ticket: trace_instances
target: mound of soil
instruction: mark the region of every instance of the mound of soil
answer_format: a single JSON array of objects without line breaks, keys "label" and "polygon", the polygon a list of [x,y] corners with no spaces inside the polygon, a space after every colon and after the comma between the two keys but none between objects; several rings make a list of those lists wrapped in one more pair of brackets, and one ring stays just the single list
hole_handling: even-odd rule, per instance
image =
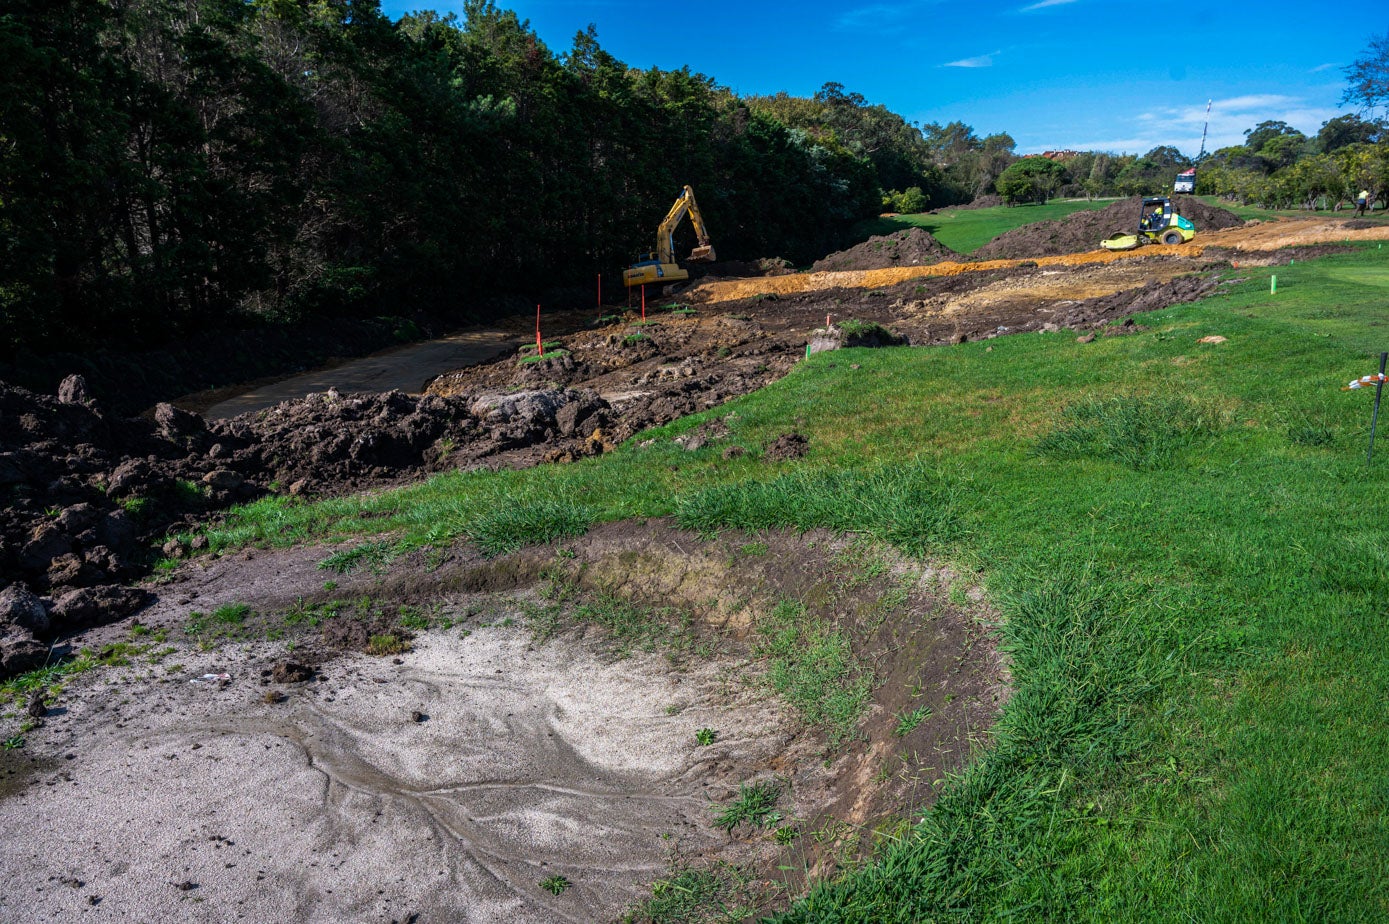
[{"label": "mound of soil", "polygon": [[1075,303],[1056,319],[1059,325],[1070,329],[1101,328],[1120,318],[1139,313],[1159,310],[1174,305],[1198,300],[1210,294],[1223,284],[1216,274],[1194,274],[1165,281],[1155,281],[1145,286]]},{"label": "mound of soil", "polygon": [[764,453],[763,459],[768,462],[791,461],[804,457],[808,451],[808,440],[804,435],[793,432],[786,434],[780,435],[767,446]]},{"label": "mound of soil", "polygon": [[928,232],[920,228],[911,228],[885,236],[873,236],[866,241],[846,250],[831,254],[812,265],[811,272],[820,272],[875,269],[911,265],[929,265],[958,255],[953,251],[941,244]]},{"label": "mound of soil", "polygon": [[[1080,211],[1061,219],[1036,222],[1003,234],[974,252],[971,257],[976,260],[1013,259],[1084,252],[1099,249],[1100,241],[1117,231],[1136,228],[1142,198],[1134,197],[1118,201],[1103,209]],[[1184,198],[1174,201],[1180,214],[1196,224],[1199,239],[1200,232],[1224,229],[1241,225],[1244,221],[1229,211],[1208,205],[1199,199]]]},{"label": "mound of soil", "polygon": [[747,261],[728,260],[711,263],[693,263],[686,267],[692,279],[707,277],[759,277],[785,275],[795,272],[794,268],[787,260],[778,257]]},{"label": "mound of soil", "polygon": [[[143,600],[115,586],[142,575],[150,565],[150,544],[177,527],[279,488],[295,493],[335,493],[468,464],[517,447],[572,443],[575,456],[601,451],[602,443],[589,439],[608,422],[608,404],[591,390],[550,387],[502,394],[478,392],[455,396],[341,395],[332,391],[229,420],[212,422],[168,405],[158,405],[152,420],[107,414],[90,396],[80,376],[66,378],[56,399],[0,383],[0,419],[16,422],[0,431],[0,583],[17,589],[0,610],[0,677],[28,668],[47,651],[41,640],[78,628],[126,618]],[[173,540],[163,550],[176,558],[187,551]],[[44,610],[44,619],[34,618],[35,605]]]},{"label": "mound of soil", "polygon": [[970,210],[995,207],[1001,206],[1005,204],[1003,198],[997,194],[988,194],[976,198],[973,201],[966,205],[951,207],[957,210]]}]

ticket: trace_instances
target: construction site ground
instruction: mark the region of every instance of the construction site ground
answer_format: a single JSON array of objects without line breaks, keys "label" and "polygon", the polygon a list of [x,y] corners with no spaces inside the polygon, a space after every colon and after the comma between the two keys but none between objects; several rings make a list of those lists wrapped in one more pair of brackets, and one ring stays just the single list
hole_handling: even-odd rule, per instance
[{"label": "construction site ground", "polygon": [[[843,832],[875,830],[930,802],[944,775],[961,767],[1007,697],[1008,669],[996,652],[983,592],[940,565],[884,557],[863,568],[864,551],[831,534],[730,534],[713,544],[660,523],[612,523],[562,545],[487,560],[465,544],[340,574],[323,566],[357,548],[251,549],[189,561],[148,581],[148,548],[172,529],[217,517],[228,505],[272,494],[323,496],[417,480],[434,471],[555,464],[602,453],[643,430],[750,392],[781,377],[811,350],[860,343],[929,347],[1043,330],[1084,340],[1142,330],[1128,316],[1203,297],[1248,267],[1299,261],[1356,242],[1389,240],[1389,225],[1308,218],[1202,232],[1192,244],[1114,254],[1097,250],[982,261],[949,257],[918,237],[863,245],[835,271],[702,280],[668,297],[648,292],[647,310],[573,310],[544,318],[546,345],[434,376],[419,394],[354,395],[332,391],[215,421],[162,404],[150,420],[105,415],[75,381],[56,399],[0,386],[0,403],[22,426],[0,439],[0,472],[11,498],[0,512],[1,678],[41,664],[52,652],[92,650],[101,668],[53,681],[22,736],[7,712],[0,763],[0,816],[10,832],[0,863],[15,886],[0,905],[5,920],[105,919],[606,920],[641,900],[653,880],[688,861],[736,863],[757,871],[745,904],[765,910],[872,846]],[[815,600],[817,614],[850,630],[854,650],[892,680],[874,689],[856,743],[840,748],[766,692],[753,625],[782,600]],[[779,844],[713,823],[747,780],[793,781],[783,812],[824,837]],[[586,615],[612,601],[662,610],[681,645],[620,652]],[[918,686],[941,721],[901,730]],[[805,452],[790,432],[763,449],[767,461]],[[206,549],[187,537],[162,543],[169,563]],[[883,756],[902,739],[919,755],[897,768]],[[513,748],[499,761],[493,738]]]}]

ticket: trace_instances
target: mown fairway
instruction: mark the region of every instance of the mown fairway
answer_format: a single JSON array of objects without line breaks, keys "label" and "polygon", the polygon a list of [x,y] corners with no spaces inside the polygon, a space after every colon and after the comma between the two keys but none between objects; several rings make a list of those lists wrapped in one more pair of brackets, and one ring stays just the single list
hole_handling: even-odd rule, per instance
[{"label": "mown fairway", "polygon": [[1114,199],[1085,200],[1084,199],[1051,200],[1045,204],[1029,204],[972,209],[944,209],[936,213],[909,214],[866,221],[856,227],[856,237],[890,234],[911,227],[922,227],[945,245],[960,253],[970,253],[1001,234],[1030,223],[1063,218],[1077,211],[1102,209],[1112,204]]},{"label": "mown fairway", "polygon": [[[1372,392],[1341,392],[1346,381],[1372,371],[1389,338],[1385,325],[1386,255],[1376,247],[1277,269],[1278,295],[1269,296],[1269,269],[1241,270],[1223,296],[1137,318],[1147,331],[1078,345],[1071,333],[1014,336],[952,347],[820,353],[771,388],[649,434],[598,460],[519,471],[446,475],[401,491],[309,505],[279,498],[250,506],[210,534],[215,548],[246,542],[289,543],[314,535],[387,537],[399,549],[472,537],[495,549],[578,531],[596,520],[673,515],[690,528],[827,526],[860,531],[976,570],[1008,619],[1000,632],[1013,660],[1014,698],[972,770],[951,784],[908,841],[882,844],[877,864],[818,887],[787,916],[790,921],[916,921],[945,919],[1282,921],[1385,920],[1389,909],[1389,728],[1381,714],[1389,694],[1389,548],[1385,526],[1389,439],[1371,468],[1365,459]],[[714,446],[687,454],[669,438],[731,411],[732,440],[752,451],[724,461]],[[758,446],[794,428],[810,439],[807,459],[773,466],[759,462]]]}]

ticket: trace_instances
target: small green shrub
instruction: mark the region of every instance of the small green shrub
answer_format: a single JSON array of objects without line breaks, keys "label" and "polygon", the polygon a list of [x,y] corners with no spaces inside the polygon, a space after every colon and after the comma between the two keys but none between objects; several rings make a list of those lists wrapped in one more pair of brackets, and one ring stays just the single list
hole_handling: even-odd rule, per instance
[{"label": "small green shrub", "polygon": [[776,781],[767,781],[740,784],[738,795],[733,802],[722,808],[714,822],[715,826],[730,832],[743,822],[754,828],[772,826],[781,820],[781,813],[775,810],[782,793],[781,787]]},{"label": "small green shrub", "polygon": [[708,728],[701,728],[695,732],[695,738],[698,745],[703,746],[708,746],[714,744],[718,737],[718,731]]},{"label": "small green shrub", "polygon": [[569,888],[573,884],[565,876],[556,874],[540,881],[539,886],[543,889],[552,894],[558,896]]},{"label": "small green shrub", "polygon": [[251,607],[244,603],[231,603],[219,607],[212,612],[211,617],[213,621],[225,625],[240,625],[251,612]]}]

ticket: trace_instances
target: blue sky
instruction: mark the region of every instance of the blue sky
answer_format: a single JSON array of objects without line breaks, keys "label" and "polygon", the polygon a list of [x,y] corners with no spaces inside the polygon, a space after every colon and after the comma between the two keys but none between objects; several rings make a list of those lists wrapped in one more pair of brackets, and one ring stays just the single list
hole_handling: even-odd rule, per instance
[{"label": "blue sky", "polygon": [[[862,0],[753,4],[717,0],[641,3],[624,0],[497,0],[529,23],[553,51],[565,52],[575,33],[593,22],[602,47],[630,66],[672,68],[687,65],[742,94],[811,94],[831,80],[918,123],[964,121],[981,136],[1007,130],[1023,153],[1069,148],[1141,153],[1167,143],[1194,157],[1200,146],[1206,102],[1213,99],[1207,150],[1243,142],[1243,131],[1266,119],[1280,119],[1311,135],[1327,119],[1349,110],[1338,103],[1346,85],[1343,68],[1364,52],[1373,36],[1389,32],[1389,10],[1383,0],[1343,0],[1327,6],[1292,1],[1144,3],[1133,0],[1024,0],[968,3],[949,0]],[[460,9],[461,3],[382,0],[383,12],[393,17],[413,8]]]}]

